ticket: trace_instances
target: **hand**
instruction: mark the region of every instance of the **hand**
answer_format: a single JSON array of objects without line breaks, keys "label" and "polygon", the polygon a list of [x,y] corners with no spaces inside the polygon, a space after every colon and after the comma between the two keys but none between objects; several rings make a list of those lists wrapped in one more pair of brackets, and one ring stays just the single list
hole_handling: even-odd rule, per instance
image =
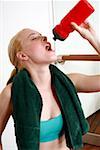
[{"label": "hand", "polygon": [[87,22],[82,23],[79,27],[76,23],[72,22],[71,23],[72,27],[84,38],[88,40],[88,42],[91,38],[95,38],[93,37],[97,35],[96,34],[94,30],[90,24],[91,23]]},{"label": "hand", "polygon": [[61,64],[64,64],[65,62],[66,61],[62,59],[62,55],[58,55],[57,57],[57,61],[55,61]]},{"label": "hand", "polygon": [[91,23],[86,22],[82,23],[79,27],[76,23],[72,22],[71,23],[71,24],[73,28],[74,29],[85,39],[89,41],[90,44],[94,47],[98,54],[100,54],[100,42],[97,37],[96,34],[96,33],[90,24]]}]

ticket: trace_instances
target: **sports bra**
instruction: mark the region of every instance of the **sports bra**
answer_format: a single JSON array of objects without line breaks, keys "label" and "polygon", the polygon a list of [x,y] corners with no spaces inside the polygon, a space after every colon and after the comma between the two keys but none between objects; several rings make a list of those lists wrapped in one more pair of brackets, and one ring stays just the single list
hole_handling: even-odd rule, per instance
[{"label": "sports bra", "polygon": [[63,131],[63,121],[62,114],[61,114],[56,117],[52,119],[45,121],[41,121],[40,124],[40,142],[47,142],[52,141],[59,138],[61,135],[62,137]]}]

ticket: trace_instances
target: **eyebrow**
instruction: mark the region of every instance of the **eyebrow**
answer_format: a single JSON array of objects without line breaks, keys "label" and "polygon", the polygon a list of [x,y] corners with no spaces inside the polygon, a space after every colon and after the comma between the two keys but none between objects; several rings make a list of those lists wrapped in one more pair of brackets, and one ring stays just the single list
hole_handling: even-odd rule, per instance
[{"label": "eyebrow", "polygon": [[[38,34],[36,33],[30,33],[28,36],[28,38],[33,35]],[[41,34],[39,33],[39,35],[43,35]]]}]

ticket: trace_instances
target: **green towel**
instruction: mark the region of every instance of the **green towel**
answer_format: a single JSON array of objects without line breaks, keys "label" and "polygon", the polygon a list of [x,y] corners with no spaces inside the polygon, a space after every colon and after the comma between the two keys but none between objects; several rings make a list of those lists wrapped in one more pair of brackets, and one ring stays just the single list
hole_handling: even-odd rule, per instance
[{"label": "green towel", "polygon": [[[16,139],[18,147],[19,150],[39,150],[39,144],[40,124],[40,120],[42,108],[42,99],[40,94],[36,86],[31,79],[29,74],[27,70],[23,68],[16,76],[13,80],[12,91],[13,114],[13,115],[15,126]],[[54,65],[50,65],[50,69],[52,80],[52,85],[54,88],[56,92],[59,102],[61,106],[61,109],[64,121],[64,127],[67,146],[68,146],[74,150],[78,150],[83,145],[82,142],[82,135],[86,133],[89,129],[89,127],[87,121],[84,116],[83,110],[82,110],[80,101],[77,94],[76,90],[73,84],[69,78],[55,66]]]}]

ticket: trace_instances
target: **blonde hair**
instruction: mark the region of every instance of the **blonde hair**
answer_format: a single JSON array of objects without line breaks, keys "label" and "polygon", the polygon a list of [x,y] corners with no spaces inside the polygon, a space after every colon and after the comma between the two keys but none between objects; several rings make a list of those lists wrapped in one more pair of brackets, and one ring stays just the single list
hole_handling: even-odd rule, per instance
[{"label": "blonde hair", "polygon": [[20,36],[23,30],[22,30],[16,34],[10,41],[9,45],[8,46],[8,52],[9,58],[12,64],[16,67],[18,67],[18,60],[16,56],[17,52],[22,50],[21,39],[20,41]]},{"label": "blonde hair", "polygon": [[15,67],[16,68],[12,70],[14,71],[11,72],[10,80],[9,78],[8,83],[11,79],[12,78],[16,75],[19,68],[19,64],[18,60],[16,56],[17,52],[22,50],[23,49],[22,46],[22,39],[20,37],[23,32],[24,31],[27,29],[24,29],[20,31],[10,40],[9,46],[8,44],[8,52],[9,58],[11,62]]}]

